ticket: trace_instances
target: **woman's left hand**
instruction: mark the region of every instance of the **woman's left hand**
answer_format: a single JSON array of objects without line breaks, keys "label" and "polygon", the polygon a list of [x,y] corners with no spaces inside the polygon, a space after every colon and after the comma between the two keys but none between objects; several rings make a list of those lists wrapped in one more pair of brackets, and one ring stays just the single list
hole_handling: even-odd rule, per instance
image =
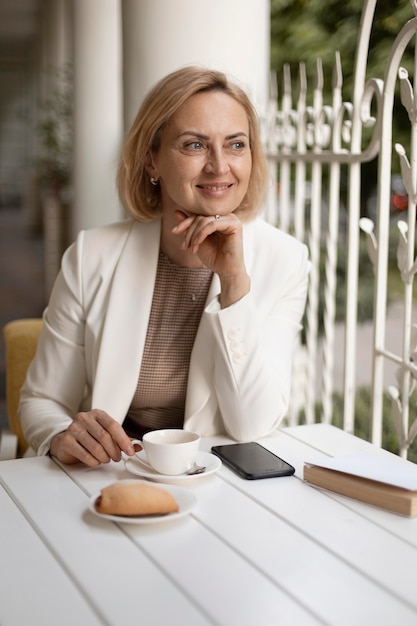
[{"label": "woman's left hand", "polygon": [[182,249],[196,254],[205,267],[218,274],[221,284],[221,294],[220,299],[222,308],[229,306],[247,294],[250,289],[250,280],[245,268],[243,253],[243,234],[242,224],[238,217],[233,213],[223,216],[203,216],[199,215],[187,216],[180,211],[176,211],[175,215],[181,222],[171,231],[176,235],[183,235]]}]

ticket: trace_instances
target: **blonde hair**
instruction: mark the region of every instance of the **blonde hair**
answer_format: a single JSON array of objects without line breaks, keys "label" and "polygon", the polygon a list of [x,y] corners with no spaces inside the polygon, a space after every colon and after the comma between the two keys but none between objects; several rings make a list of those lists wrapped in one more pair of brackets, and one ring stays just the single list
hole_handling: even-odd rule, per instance
[{"label": "blonde hair", "polygon": [[148,92],[127,135],[122,149],[117,176],[117,185],[120,198],[125,209],[133,218],[141,222],[152,221],[161,215],[160,187],[151,184],[145,166],[149,161],[149,156],[158,151],[164,127],[172,116],[186,100],[197,93],[211,91],[220,91],[234,98],[245,110],[248,118],[252,161],[252,168],[247,192],[236,212],[242,221],[248,221],[256,216],[264,199],[268,182],[268,170],[261,142],[258,119],[254,108],[245,92],[222,72],[190,66],[173,72],[162,79]]}]

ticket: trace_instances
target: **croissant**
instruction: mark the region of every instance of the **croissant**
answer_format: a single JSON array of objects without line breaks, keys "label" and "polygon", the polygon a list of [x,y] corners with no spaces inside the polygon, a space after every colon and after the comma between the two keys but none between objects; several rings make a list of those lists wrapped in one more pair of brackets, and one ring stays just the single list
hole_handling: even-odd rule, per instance
[{"label": "croissant", "polygon": [[118,482],[101,489],[100,495],[95,502],[95,508],[99,513],[112,515],[129,516],[162,515],[177,512],[179,508],[177,503],[172,495],[162,488],[142,483],[128,483]]}]

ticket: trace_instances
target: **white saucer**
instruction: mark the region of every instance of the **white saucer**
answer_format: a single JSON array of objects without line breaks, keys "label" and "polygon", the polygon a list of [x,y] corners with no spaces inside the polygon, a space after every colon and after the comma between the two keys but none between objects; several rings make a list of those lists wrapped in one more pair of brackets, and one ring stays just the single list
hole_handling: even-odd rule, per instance
[{"label": "white saucer", "polygon": [[197,502],[196,496],[191,491],[174,486],[167,485],[163,488],[170,493],[175,499],[179,507],[178,512],[161,515],[156,515],[129,517],[99,513],[95,507],[95,503],[100,494],[96,494],[89,499],[89,510],[94,514],[100,518],[119,523],[128,524],[155,524],[173,521],[178,519],[190,513],[195,506]]},{"label": "white saucer", "polygon": [[[216,456],[208,452],[200,451],[197,455],[196,460],[196,464],[205,466],[206,470],[202,474],[188,475],[184,474],[172,476],[160,474],[155,470],[150,467],[146,460],[146,453],[142,451],[125,461],[125,466],[128,471],[143,478],[159,482],[168,483],[176,483],[192,481],[209,475],[217,471],[221,466],[221,460]],[[143,455],[143,460],[140,459]]]}]

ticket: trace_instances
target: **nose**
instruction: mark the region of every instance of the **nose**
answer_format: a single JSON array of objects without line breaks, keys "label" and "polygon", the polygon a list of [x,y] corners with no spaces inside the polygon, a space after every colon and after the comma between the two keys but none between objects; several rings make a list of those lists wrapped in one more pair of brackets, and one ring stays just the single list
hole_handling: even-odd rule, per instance
[{"label": "nose", "polygon": [[222,175],[228,172],[230,168],[225,154],[222,148],[212,147],[208,153],[207,161],[204,168],[206,172],[218,175]]}]

